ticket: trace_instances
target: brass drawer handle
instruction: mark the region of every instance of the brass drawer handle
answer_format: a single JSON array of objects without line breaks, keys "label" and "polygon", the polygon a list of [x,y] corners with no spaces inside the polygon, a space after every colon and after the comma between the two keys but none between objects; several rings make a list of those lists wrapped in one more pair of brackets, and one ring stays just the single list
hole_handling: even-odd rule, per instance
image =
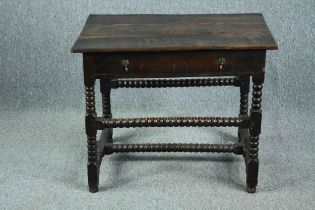
[{"label": "brass drawer handle", "polygon": [[225,58],[219,58],[218,62],[219,64],[219,70],[222,70],[223,69],[223,65],[224,65],[226,61]]},{"label": "brass drawer handle", "polygon": [[129,60],[128,59],[124,59],[123,61],[122,59],[122,64],[124,68],[125,72],[128,72]]}]

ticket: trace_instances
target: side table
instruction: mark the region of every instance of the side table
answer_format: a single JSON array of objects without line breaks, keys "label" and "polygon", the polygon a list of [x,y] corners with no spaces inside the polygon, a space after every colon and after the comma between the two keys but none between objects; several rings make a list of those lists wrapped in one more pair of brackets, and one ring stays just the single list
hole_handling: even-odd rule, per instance
[{"label": "side table", "polygon": [[[70,52],[83,54],[84,78],[86,102],[86,114],[85,119],[88,149],[88,182],[90,192],[97,192],[99,183],[99,171],[101,163],[103,157],[115,153],[138,152],[217,152],[232,153],[245,156],[247,192],[253,193],[256,189],[258,174],[258,147],[261,124],[262,112],[261,108],[262,86],[264,81],[266,50],[277,50],[277,45],[261,14],[225,14],[203,15],[90,15],[79,37]],[[240,111],[237,117],[162,117],[140,118],[112,118],[110,100],[111,89],[118,88],[149,88],[188,87],[193,86],[234,86],[240,88]],[[144,127],[170,127],[173,126],[206,126],[213,127],[226,126],[238,128],[238,142],[231,144],[186,144],[182,143],[170,144],[118,144],[113,142],[113,128]],[[96,115],[94,86],[96,78],[100,80],[103,110],[102,116]],[[252,105],[248,114],[248,100],[250,77],[253,83],[252,90]],[[102,131],[99,140],[95,139],[98,130]],[[173,79],[180,77],[185,79]]]}]

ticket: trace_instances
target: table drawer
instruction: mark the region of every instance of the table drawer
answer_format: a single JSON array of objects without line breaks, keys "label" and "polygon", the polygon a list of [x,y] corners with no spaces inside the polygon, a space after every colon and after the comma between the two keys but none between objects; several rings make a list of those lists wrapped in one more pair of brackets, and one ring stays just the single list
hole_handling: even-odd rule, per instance
[{"label": "table drawer", "polygon": [[98,77],[105,76],[121,78],[144,77],[174,77],[197,76],[228,75],[235,75],[248,73],[252,73],[256,71],[263,71],[265,60],[265,50],[251,51],[243,51],[227,50],[225,51],[207,51],[175,52],[125,53],[98,53],[92,55],[95,75]]}]

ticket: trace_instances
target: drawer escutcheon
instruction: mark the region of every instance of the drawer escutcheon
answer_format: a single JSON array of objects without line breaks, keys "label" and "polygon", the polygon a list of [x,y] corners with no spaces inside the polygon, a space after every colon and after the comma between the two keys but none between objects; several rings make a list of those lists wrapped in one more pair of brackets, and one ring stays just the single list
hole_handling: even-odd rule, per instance
[{"label": "drawer escutcheon", "polygon": [[219,58],[218,62],[219,64],[219,70],[222,70],[223,69],[223,65],[224,65],[226,61],[225,58]]},{"label": "drawer escutcheon", "polygon": [[124,68],[125,72],[128,72],[129,60],[128,59],[124,59],[123,61],[122,59],[122,64]]}]

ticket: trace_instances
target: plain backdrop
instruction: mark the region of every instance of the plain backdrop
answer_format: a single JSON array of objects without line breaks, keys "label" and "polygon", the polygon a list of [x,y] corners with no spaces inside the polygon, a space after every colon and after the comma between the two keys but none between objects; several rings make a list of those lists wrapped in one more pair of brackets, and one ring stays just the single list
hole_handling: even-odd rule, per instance
[{"label": "plain backdrop", "polygon": [[[314,64],[315,0],[292,1],[216,0],[71,0],[0,0],[0,205],[0,209],[85,209],[89,208],[118,209],[314,209],[315,186],[314,141]],[[260,175],[256,194],[246,194],[245,189],[245,170],[243,158],[229,154],[143,154],[113,155],[104,159],[101,170],[100,193],[90,194],[87,188],[86,165],[86,144],[84,126],[84,92],[81,54],[70,54],[70,48],[78,36],[89,14],[176,14],[247,13],[262,13],[279,46],[279,51],[267,51],[266,68],[266,77],[263,90],[263,125],[260,143]],[[198,88],[156,89],[128,89],[114,90],[112,94],[112,108],[114,117],[158,116],[237,116],[239,107],[239,92],[237,88],[215,87]],[[136,128],[132,129],[114,129],[114,137],[116,142],[236,142],[236,128]],[[97,109],[100,114],[100,94],[97,93]]]}]

